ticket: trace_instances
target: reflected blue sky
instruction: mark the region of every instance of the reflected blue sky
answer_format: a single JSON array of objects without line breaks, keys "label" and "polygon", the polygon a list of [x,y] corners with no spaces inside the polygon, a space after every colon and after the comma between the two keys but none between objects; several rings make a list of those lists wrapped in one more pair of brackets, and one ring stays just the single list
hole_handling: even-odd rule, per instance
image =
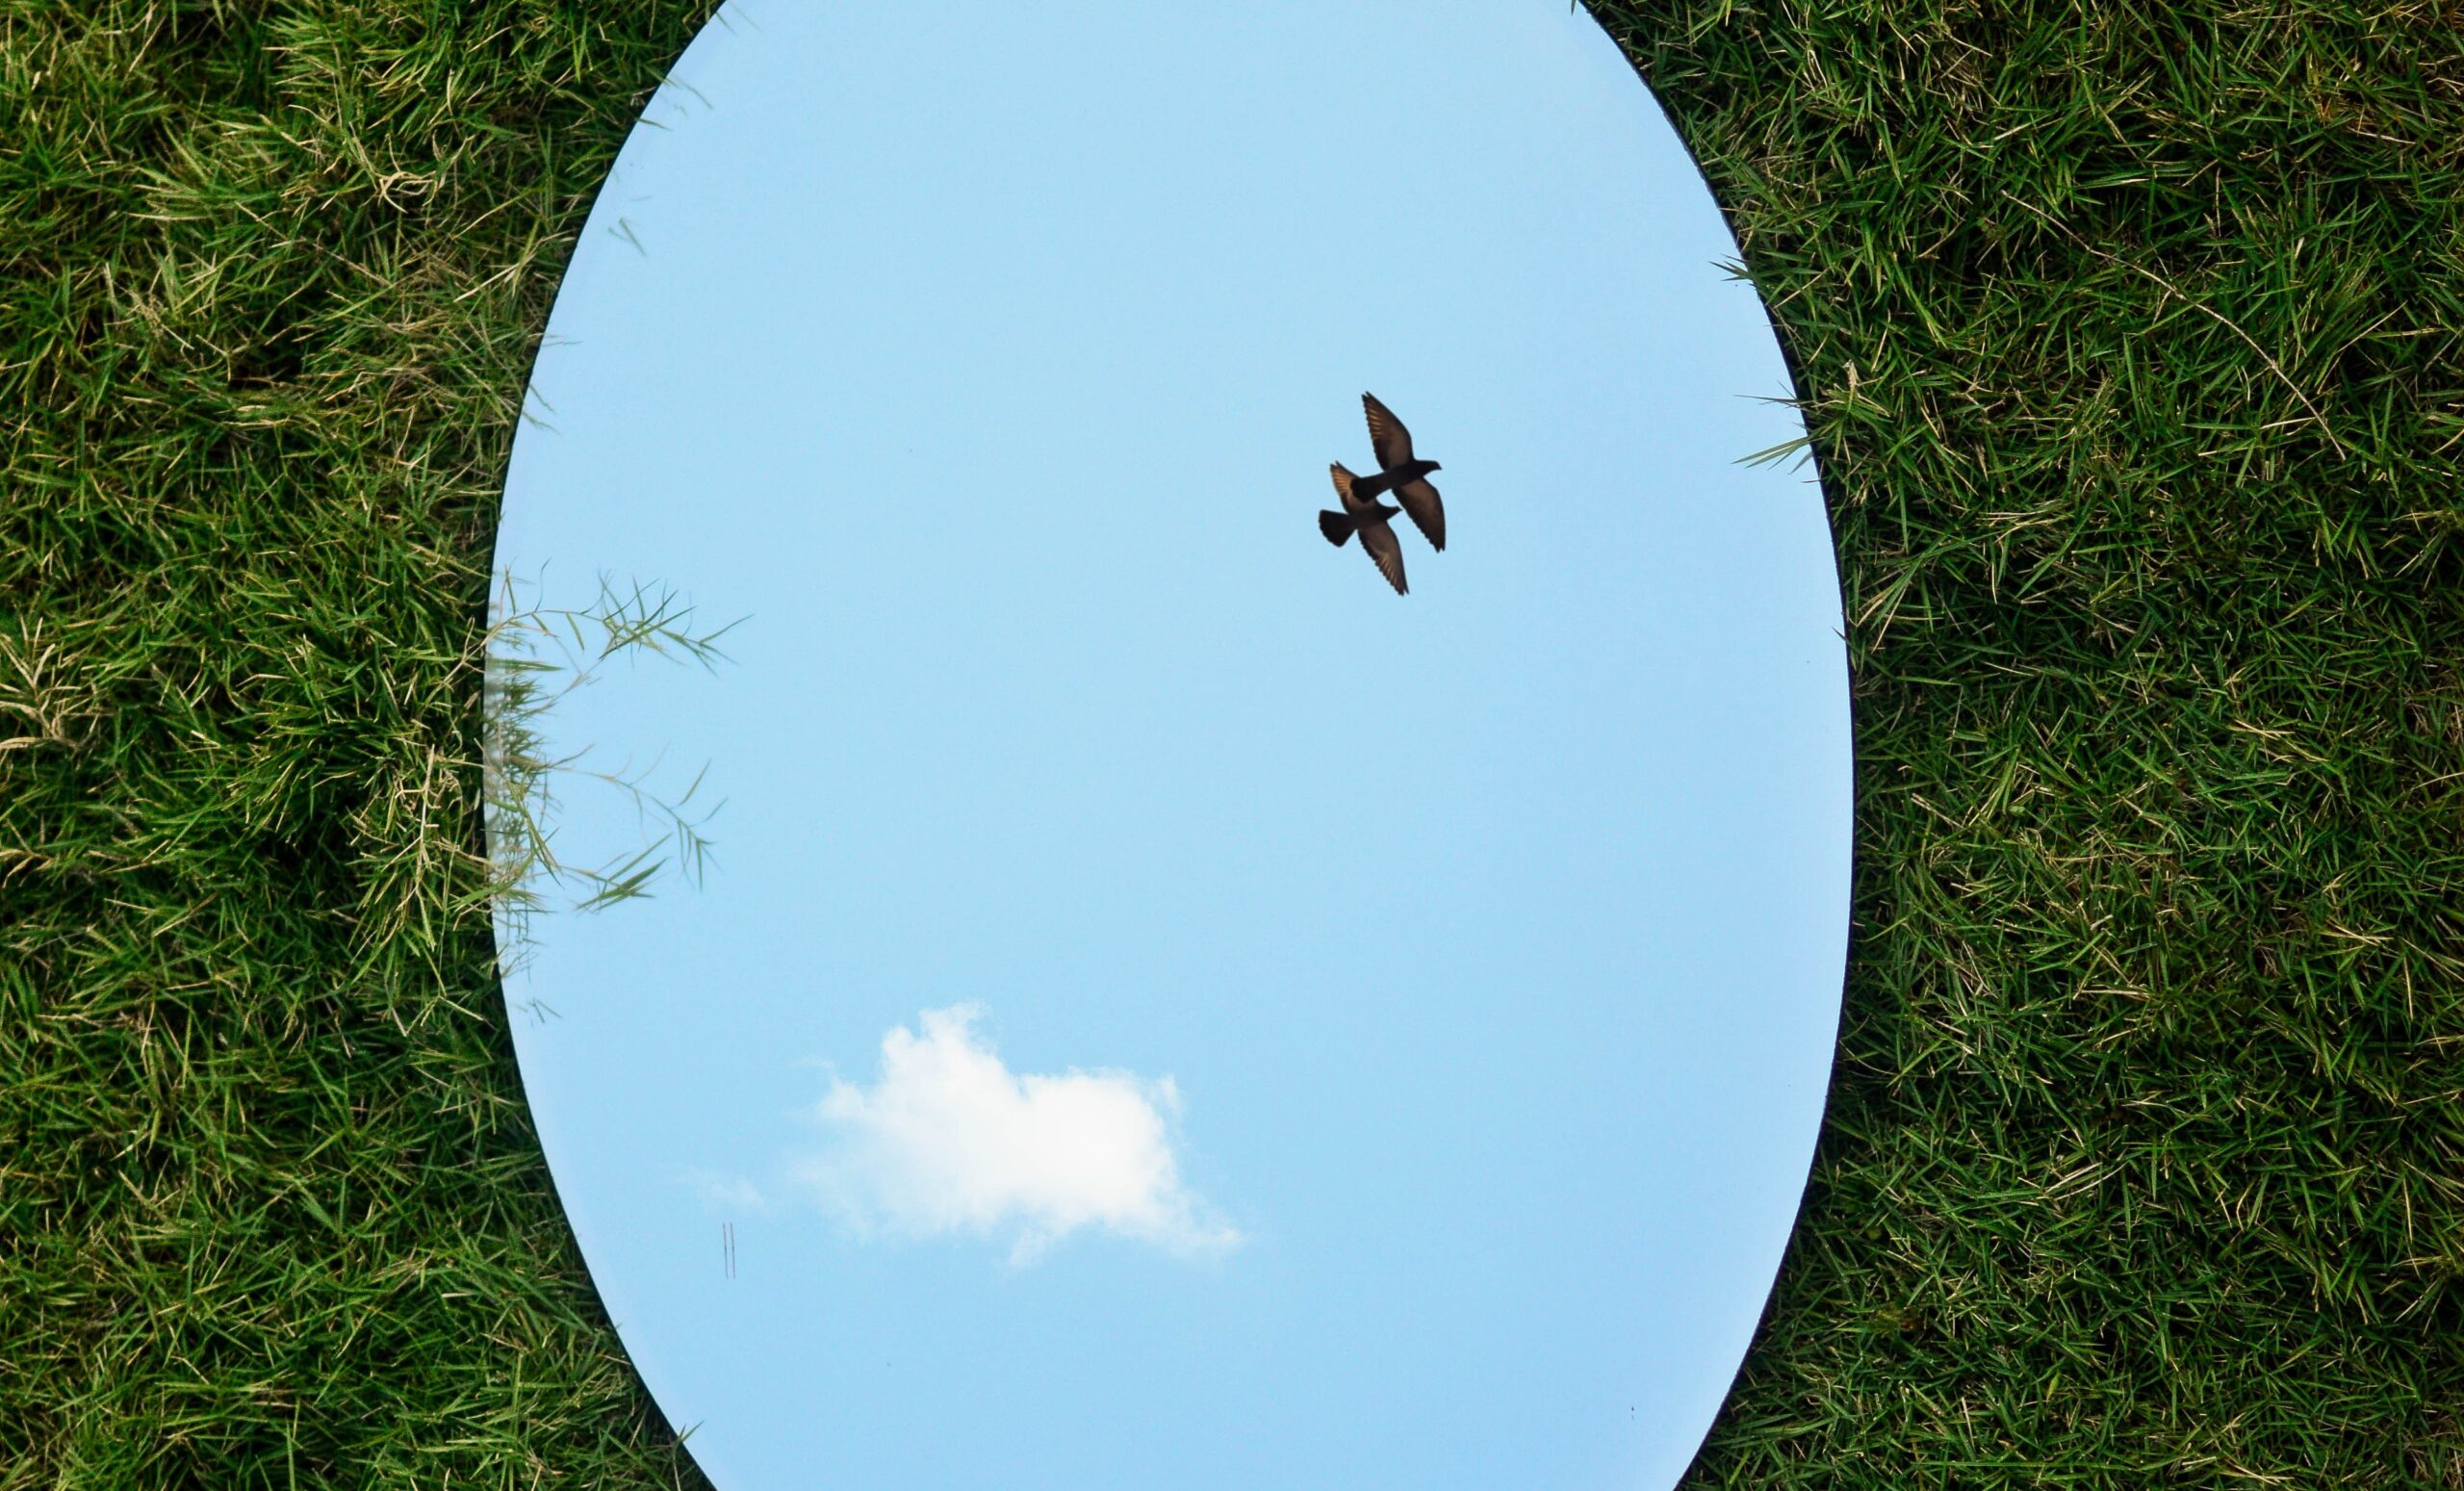
[{"label": "reflected blue sky", "polygon": [[[1642,84],[1590,19],[1547,2],[907,5],[730,3],[655,96],[593,213],[558,298],[511,468],[498,559],[548,604],[586,604],[602,574],[675,585],[732,631],[723,671],[621,665],[547,720],[552,746],[709,763],[718,860],[704,888],[535,924],[536,953],[509,983],[526,1089],[595,1280],[652,1389],[720,1487],[1666,1487],[1689,1460],[1746,1348],[1800,1198],[1829,1073],[1846,937],[1851,762],[1836,577],[1812,470],[1736,463],[1800,433],[1779,350],[1706,189]],[[1316,531],[1330,460],[1368,468],[1361,391],[1390,402],[1443,471],[1449,551],[1404,527],[1408,598]],[[629,803],[571,790],[559,851],[584,861],[641,842]]]}]

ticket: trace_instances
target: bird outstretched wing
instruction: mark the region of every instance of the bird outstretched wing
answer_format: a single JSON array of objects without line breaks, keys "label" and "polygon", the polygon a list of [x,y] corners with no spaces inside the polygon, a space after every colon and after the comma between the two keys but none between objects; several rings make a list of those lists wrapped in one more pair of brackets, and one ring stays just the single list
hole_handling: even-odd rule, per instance
[{"label": "bird outstretched wing", "polygon": [[1398,594],[1408,594],[1401,547],[1389,523],[1380,520],[1360,524],[1357,530],[1363,548]]},{"label": "bird outstretched wing", "polygon": [[1375,502],[1356,492],[1357,476],[1338,461],[1330,464],[1330,477],[1346,512],[1357,515],[1374,507]]},{"label": "bird outstretched wing", "polygon": [[1409,463],[1413,458],[1412,441],[1407,428],[1386,406],[1372,394],[1365,393],[1362,397],[1373,450],[1382,468],[1391,469]]},{"label": "bird outstretched wing", "polygon": [[1416,478],[1394,489],[1394,498],[1429,542],[1433,550],[1443,552],[1445,548],[1445,516],[1439,492],[1424,478]]}]

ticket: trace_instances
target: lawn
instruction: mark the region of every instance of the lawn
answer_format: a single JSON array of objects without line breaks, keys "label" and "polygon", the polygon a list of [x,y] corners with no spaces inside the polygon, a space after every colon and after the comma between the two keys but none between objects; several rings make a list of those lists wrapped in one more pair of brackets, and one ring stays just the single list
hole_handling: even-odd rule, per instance
[{"label": "lawn", "polygon": [[[1839,535],[1857,689],[1861,866],[1839,1064],[1807,1209],[1758,1345],[1695,1473],[1700,1486],[2464,1486],[2464,8],[2428,4],[1667,3],[1602,5],[1719,190],[1792,356]],[[599,1313],[526,1120],[495,978],[479,820],[479,692],[490,532],[524,377],[574,234],[633,113],[702,11],[667,2],[0,0],[0,1487],[667,1486],[698,1482]]]}]

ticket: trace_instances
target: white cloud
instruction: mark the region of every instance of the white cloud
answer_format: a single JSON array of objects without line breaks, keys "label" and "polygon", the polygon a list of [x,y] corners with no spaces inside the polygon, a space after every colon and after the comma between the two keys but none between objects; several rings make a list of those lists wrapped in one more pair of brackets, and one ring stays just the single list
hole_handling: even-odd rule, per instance
[{"label": "white cloud", "polygon": [[732,1209],[766,1213],[770,1208],[768,1197],[753,1181],[740,1175],[720,1173],[693,1168],[684,1172],[681,1179],[701,1196],[705,1204],[714,1209]]},{"label": "white cloud", "polygon": [[1242,1238],[1181,1182],[1170,1131],[1182,1102],[1172,1078],[1147,1079],[1117,1071],[1014,1074],[973,1027],[982,1008],[964,1005],[921,1014],[921,1035],[895,1026],[883,1037],[881,1079],[868,1088],[835,1080],[814,1114],[834,1140],[828,1152],[799,1162],[795,1172],[861,1234],[915,1237],[956,1234],[1010,1237],[1012,1263],[1030,1263],[1049,1245],[1083,1227],[1096,1227],[1183,1253],[1219,1252],[1238,1246]]}]

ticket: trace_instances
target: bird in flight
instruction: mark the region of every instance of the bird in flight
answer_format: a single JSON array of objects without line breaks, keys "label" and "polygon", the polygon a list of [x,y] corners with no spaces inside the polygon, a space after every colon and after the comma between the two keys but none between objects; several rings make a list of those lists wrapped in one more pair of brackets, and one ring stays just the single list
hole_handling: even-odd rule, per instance
[{"label": "bird in flight", "polygon": [[1429,473],[1442,469],[1437,462],[1416,458],[1409,431],[1391,410],[1370,393],[1362,396],[1373,450],[1381,469],[1377,476],[1355,479],[1355,490],[1366,499],[1390,491],[1436,552],[1445,550],[1445,518],[1439,492],[1424,479]]},{"label": "bird in flight", "polygon": [[1330,475],[1344,511],[1322,510],[1319,515],[1320,529],[1330,543],[1340,548],[1357,531],[1364,550],[1398,594],[1407,594],[1401,547],[1388,521],[1401,509],[1375,501],[1374,498],[1361,494],[1361,480],[1340,463],[1330,465]]}]

